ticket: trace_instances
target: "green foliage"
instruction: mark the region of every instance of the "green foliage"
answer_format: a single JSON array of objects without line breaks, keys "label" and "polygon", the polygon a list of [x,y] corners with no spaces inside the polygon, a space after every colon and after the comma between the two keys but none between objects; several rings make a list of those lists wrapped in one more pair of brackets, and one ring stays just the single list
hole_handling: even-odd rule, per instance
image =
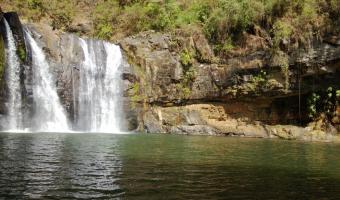
[{"label": "green foliage", "polygon": [[71,0],[48,0],[50,1],[42,0],[2,0],[0,1],[8,4],[10,9],[16,10],[21,16],[29,20],[38,21],[45,17],[51,20],[51,25],[56,29],[67,29],[70,24],[72,23],[74,12],[76,12],[75,5],[75,1]]},{"label": "green foliage", "polygon": [[335,97],[334,99],[335,95],[334,92],[335,92],[332,87],[328,87],[326,93],[326,94],[323,100],[324,111],[328,116],[332,116],[333,112],[334,112],[335,102]]},{"label": "green foliage", "polygon": [[266,88],[268,84],[269,77],[266,71],[261,70],[260,72],[251,78],[249,82],[246,82],[246,83],[239,86],[233,87],[235,88],[230,88],[228,89],[228,93],[233,94],[231,95],[236,96],[239,91],[243,93],[241,94],[247,94],[250,92],[256,95],[260,95],[261,93],[260,91]]},{"label": "green foliage", "polygon": [[337,98],[340,94],[339,90],[335,90],[331,87],[328,87],[326,91],[320,91],[316,93],[312,93],[307,99],[307,105],[308,115],[311,119],[315,119],[323,113],[331,120],[333,116],[334,118],[337,102]]},{"label": "green foliage", "polygon": [[24,47],[23,46],[19,46],[17,50],[17,55],[18,53],[19,59],[23,62],[24,62],[26,58],[26,51]]},{"label": "green foliage", "polygon": [[231,38],[229,37],[223,42],[225,43],[218,44],[214,46],[214,51],[218,53],[218,52],[222,52],[227,53],[234,49],[236,47],[233,44],[233,42]]},{"label": "green foliage", "polygon": [[188,99],[190,97],[191,93],[191,89],[187,87],[185,87],[182,89],[182,93],[184,97],[184,98]]},{"label": "green foliage", "polygon": [[290,24],[284,21],[280,20],[279,20],[274,23],[272,31],[274,36],[273,41],[274,48],[278,48],[281,41],[281,40],[286,39],[287,41],[290,37],[292,33],[292,28]]},{"label": "green foliage", "polygon": [[56,12],[51,15],[52,20],[51,25],[53,29],[63,29],[67,30],[69,27],[72,21],[71,16],[64,12]]},{"label": "green foliage", "polygon": [[176,89],[179,94],[182,97],[180,98],[187,99],[189,98],[191,94],[191,90],[188,86],[183,84],[184,83],[180,83],[176,84]]},{"label": "green foliage", "polygon": [[253,0],[219,0],[217,7],[213,9],[212,13],[204,27],[207,37],[214,43],[221,43],[219,42],[224,41],[229,37],[234,36],[238,34],[248,30],[252,24],[256,22],[263,17],[264,13],[264,8],[263,4],[259,1]]},{"label": "green foliage", "polygon": [[175,20],[178,14],[179,10],[178,6],[175,2],[170,2],[164,5],[161,5],[157,3],[151,3],[147,4],[146,9],[146,14],[148,18],[153,19],[150,23],[150,27],[155,30],[164,30],[169,28],[173,28],[175,25]]},{"label": "green foliage", "polygon": [[230,37],[228,38],[227,38],[223,45],[222,49],[224,52],[228,52],[232,50],[233,48],[234,50],[234,46]]},{"label": "green foliage", "polygon": [[44,8],[42,0],[27,0],[28,7],[32,9],[39,9],[43,10]]},{"label": "green foliage", "polygon": [[181,6],[183,9],[178,10],[177,18],[175,19],[175,23],[177,27],[181,27],[185,26],[189,24],[197,24],[204,23],[209,19],[211,11],[212,11],[212,7],[214,4],[214,2],[206,0],[202,0],[200,1],[196,1],[196,3],[193,3],[187,6]]},{"label": "green foliage", "polygon": [[100,24],[96,25],[96,33],[95,33],[97,38],[102,39],[106,39],[106,40],[110,39],[111,35],[112,37],[113,31],[112,26],[109,24]]},{"label": "green foliage", "polygon": [[190,67],[193,63],[194,57],[193,53],[188,50],[189,49],[185,49],[181,52],[180,57],[180,61],[185,68],[186,68]]},{"label": "green foliage", "polygon": [[184,72],[183,78],[180,83],[176,84],[176,88],[179,93],[182,97],[182,98],[187,99],[189,98],[191,94],[191,90],[192,84],[195,80],[197,75],[196,71],[193,67],[192,65],[194,61],[194,58],[195,54],[191,51],[185,48],[181,53],[180,56],[180,62],[182,63],[183,67],[183,74]]},{"label": "green foliage", "polygon": [[51,19],[51,25],[53,28],[54,29],[58,29],[67,30],[71,24],[73,20],[74,13],[73,6],[74,6],[71,0],[66,0],[60,1],[55,0],[51,1],[48,7],[48,12]]},{"label": "green foliage", "polygon": [[256,84],[254,85],[262,85],[267,82],[268,78],[267,73],[265,71],[261,70],[259,74],[258,74],[252,78],[252,82]]},{"label": "green foliage", "polygon": [[316,94],[317,93],[313,93],[308,97],[307,101],[307,105],[308,115],[310,118],[314,118],[316,117],[318,113],[317,110],[317,104],[320,98],[320,95]]},{"label": "green foliage", "polygon": [[106,1],[100,4],[97,4],[94,10],[91,14],[94,24],[94,36],[100,39],[106,39],[106,40],[110,39],[113,33],[113,25],[117,16],[119,11],[117,2],[113,1]]},{"label": "green foliage", "polygon": [[277,48],[282,39],[289,41],[292,39],[300,44],[307,43],[312,36],[318,36],[331,27],[340,27],[340,0],[223,0],[108,0],[80,1],[66,0],[0,0],[0,2],[18,11],[23,16],[31,20],[39,20],[44,17],[49,17],[54,28],[67,30],[74,19],[74,13],[78,14],[77,18],[85,16],[82,12],[89,12],[90,20],[94,27],[93,36],[103,39],[111,39],[116,35],[121,35],[125,36],[152,29],[158,31],[170,31],[177,28],[185,28],[191,25],[202,28],[210,42],[215,45],[218,51],[228,52],[236,45],[240,44],[239,41],[245,32],[249,33],[253,31],[253,27],[259,27],[271,33],[274,47]]},{"label": "green foliage", "polygon": [[47,9],[45,5],[44,4],[43,0],[24,0],[19,3],[19,2],[16,3],[23,8],[26,8],[22,10],[25,12],[25,13],[29,18],[30,19],[34,21],[38,21],[39,20],[43,17],[44,17]]},{"label": "green foliage", "polygon": [[129,93],[131,97],[131,101],[136,102],[141,101],[142,99],[140,95],[139,94],[140,87],[139,82],[138,84],[137,82],[133,84],[131,88]]},{"label": "green foliage", "polygon": [[190,24],[195,24],[205,22],[208,18],[211,10],[212,0],[197,0],[193,2],[171,0],[167,0],[162,2],[152,1],[137,1],[126,6],[122,10],[123,18],[131,18],[138,19],[137,23],[137,27],[134,28],[136,32],[151,29],[158,31],[170,30],[174,28],[184,27]]},{"label": "green foliage", "polygon": [[145,98],[141,95],[140,94],[140,84],[137,82],[135,82],[129,90],[128,94],[129,94],[131,102],[132,109],[133,108],[135,108],[137,103],[138,103],[142,102]]},{"label": "green foliage", "polygon": [[190,67],[187,71],[185,71],[183,82],[183,84],[187,85],[191,85],[191,83],[193,83],[195,81],[197,74],[194,68]]}]

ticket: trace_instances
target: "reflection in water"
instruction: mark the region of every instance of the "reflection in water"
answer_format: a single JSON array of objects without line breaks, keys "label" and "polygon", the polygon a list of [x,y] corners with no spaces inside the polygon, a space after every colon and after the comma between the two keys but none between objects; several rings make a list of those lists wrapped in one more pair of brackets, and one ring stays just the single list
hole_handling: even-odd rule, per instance
[{"label": "reflection in water", "polygon": [[[339,145],[329,144],[306,144],[298,142],[269,140],[210,137],[196,137],[144,135],[122,141],[123,146],[122,157],[124,165],[120,183],[127,196],[132,199],[187,199],[309,199],[337,199],[340,192],[340,160],[336,158],[340,151]],[[326,162],[320,162],[319,157],[323,157]]]},{"label": "reflection in water", "polygon": [[[122,194],[122,192],[117,183],[118,178],[121,172],[122,163],[119,159],[119,151],[112,152],[112,148],[116,149],[116,140],[101,140],[99,136],[91,135],[93,136],[83,137],[75,135],[42,134],[12,134],[10,135],[0,136],[0,157],[1,161],[0,170],[0,196],[9,198],[26,197],[35,199],[38,198],[45,199],[50,197],[59,198],[86,198],[90,199],[99,198],[112,198]],[[95,142],[91,141],[98,140]]]},{"label": "reflection in water", "polygon": [[255,199],[311,199],[337,199],[340,192],[340,149],[338,144],[311,144],[272,140],[242,139],[214,137],[194,137],[159,135],[121,135],[99,134],[0,134],[0,198],[11,199],[21,199],[25,198],[34,199]]}]

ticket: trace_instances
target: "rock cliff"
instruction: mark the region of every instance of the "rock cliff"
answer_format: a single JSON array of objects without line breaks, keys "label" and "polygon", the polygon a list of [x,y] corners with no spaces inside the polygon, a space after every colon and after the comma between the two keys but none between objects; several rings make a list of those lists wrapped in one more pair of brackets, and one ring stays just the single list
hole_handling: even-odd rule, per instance
[{"label": "rock cliff", "polygon": [[[215,57],[203,35],[198,32],[194,32],[188,35],[182,33],[176,34],[163,34],[150,31],[120,40],[120,44],[129,62],[132,66],[132,72],[125,74],[123,78],[130,82],[130,86],[126,91],[126,95],[131,97],[132,102],[138,109],[139,129],[148,132],[223,135],[255,137],[277,137],[291,139],[326,139],[339,132],[334,127],[326,128],[322,134],[313,132],[312,128],[302,128],[309,120],[307,110],[308,95],[315,91],[324,91],[328,88],[339,89],[340,61],[340,37],[336,35],[329,35],[326,39],[313,41],[307,49],[298,48],[288,53],[281,51],[274,53],[259,35],[248,35],[247,43],[242,52],[232,52],[223,60]],[[338,121],[334,125],[339,127]]]}]

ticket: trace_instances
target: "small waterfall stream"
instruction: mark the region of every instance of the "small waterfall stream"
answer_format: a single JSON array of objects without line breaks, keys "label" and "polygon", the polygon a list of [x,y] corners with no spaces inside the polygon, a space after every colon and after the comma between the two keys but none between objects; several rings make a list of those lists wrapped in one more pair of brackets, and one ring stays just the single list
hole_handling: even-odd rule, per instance
[{"label": "small waterfall stream", "polygon": [[60,103],[59,98],[56,91],[56,87],[54,84],[54,79],[49,71],[50,68],[43,51],[38,45],[29,32],[25,31],[25,35],[28,42],[31,48],[32,54],[33,85],[34,114],[33,123],[33,131],[50,132],[65,132],[69,131],[68,122],[63,108]]},{"label": "small waterfall stream", "polygon": [[22,112],[22,100],[20,80],[20,64],[14,37],[8,22],[4,18],[4,24],[5,24],[7,40],[6,57],[7,70],[6,71],[6,78],[8,89],[9,96],[8,101],[7,112],[7,118],[5,128],[9,131],[17,131],[21,130],[23,125]]},{"label": "small waterfall stream", "polygon": [[119,46],[102,41],[80,39],[80,44],[84,54],[84,60],[80,68],[80,81],[78,101],[78,117],[77,122],[78,126],[82,131],[116,133],[120,132],[120,118],[122,114],[120,110],[120,77],[119,68],[122,63],[122,55]]}]

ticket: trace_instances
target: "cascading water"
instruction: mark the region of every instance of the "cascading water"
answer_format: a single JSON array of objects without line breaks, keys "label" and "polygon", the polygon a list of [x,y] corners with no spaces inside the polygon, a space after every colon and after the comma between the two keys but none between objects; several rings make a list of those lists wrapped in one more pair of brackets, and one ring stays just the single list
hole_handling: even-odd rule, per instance
[{"label": "cascading water", "polygon": [[102,41],[92,40],[87,40],[79,39],[84,53],[84,60],[80,69],[80,81],[78,101],[78,117],[77,122],[78,126],[82,131],[116,133],[120,132],[120,120],[122,113],[120,110],[120,77],[119,68],[122,63],[122,55],[119,46]]},{"label": "cascading water", "polygon": [[[121,104],[121,87],[120,70],[123,60],[119,46],[103,41],[86,39],[86,40],[72,36],[72,46],[75,50],[80,47],[80,51],[84,54],[83,60],[78,56],[70,56],[76,60],[68,60],[64,63],[67,66],[73,66],[71,72],[73,74],[73,69],[79,70],[74,76],[79,78],[75,78],[77,84],[73,84],[74,80],[73,76],[72,80],[74,119],[75,126],[74,130],[90,132],[121,133],[123,115]],[[12,131],[19,131],[26,130],[44,132],[69,132],[68,120],[65,114],[64,109],[60,102],[56,89],[54,78],[50,72],[50,68],[45,55],[42,49],[34,38],[32,33],[27,28],[25,31],[25,41],[29,48],[32,61],[29,83],[26,87],[31,88],[32,94],[33,104],[27,116],[32,116],[32,119],[24,119],[28,127],[24,127],[23,123],[22,100],[21,94],[20,65],[14,38],[8,23],[5,21],[7,36],[6,58],[7,60],[6,79],[9,90],[8,111],[5,128]]]},{"label": "cascading water", "polygon": [[69,131],[67,119],[63,108],[60,103],[59,98],[57,94],[52,75],[49,71],[50,67],[41,48],[39,47],[37,43],[33,38],[27,30],[25,33],[26,39],[31,48],[32,54],[33,87],[34,112],[33,125],[33,131],[50,132],[65,132]]},{"label": "cascading water", "polygon": [[8,22],[4,18],[4,24],[5,24],[7,40],[6,57],[7,70],[6,71],[6,79],[9,91],[8,108],[7,118],[5,128],[9,131],[17,131],[22,129],[23,122],[22,115],[22,98],[21,94],[20,75],[20,64],[19,59],[17,55],[17,50],[14,37]]}]

